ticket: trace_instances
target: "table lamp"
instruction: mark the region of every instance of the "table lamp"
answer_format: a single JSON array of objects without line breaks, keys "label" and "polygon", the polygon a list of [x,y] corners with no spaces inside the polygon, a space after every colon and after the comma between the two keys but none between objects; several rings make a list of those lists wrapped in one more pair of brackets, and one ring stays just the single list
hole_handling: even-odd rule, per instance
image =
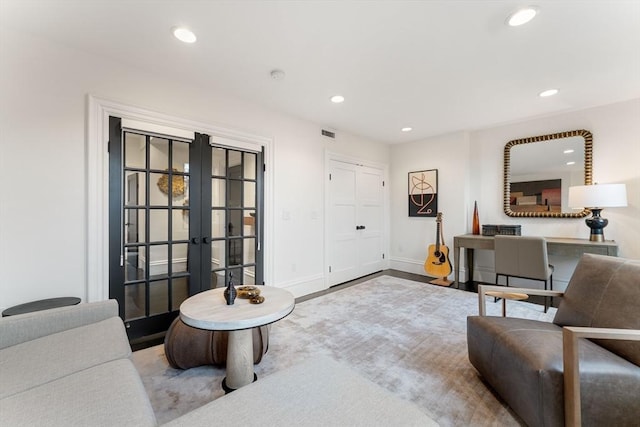
[{"label": "table lamp", "polygon": [[600,216],[601,210],[606,207],[620,207],[627,206],[626,188],[625,184],[603,184],[597,185],[574,186],[569,188],[568,203],[571,208],[582,209],[590,209],[593,215],[585,220],[586,224],[591,230],[589,241],[604,242],[603,228],[608,225],[608,220]]}]

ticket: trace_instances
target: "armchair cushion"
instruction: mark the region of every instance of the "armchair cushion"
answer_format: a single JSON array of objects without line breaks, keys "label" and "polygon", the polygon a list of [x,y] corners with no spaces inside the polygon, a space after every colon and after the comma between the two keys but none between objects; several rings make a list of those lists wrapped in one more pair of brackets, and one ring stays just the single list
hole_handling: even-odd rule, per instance
[{"label": "armchair cushion", "polygon": [[[640,328],[640,317],[637,313],[640,302],[640,261],[585,254],[578,264],[561,302],[553,323],[513,318],[473,316],[467,318],[467,336],[470,361],[482,376],[529,426],[563,426],[567,414],[569,422],[576,419],[573,409],[577,408],[584,426],[615,425],[637,425],[640,418],[640,406],[637,401],[640,394],[640,341],[612,339],[602,340],[580,338],[578,363],[579,369],[578,393],[564,390],[569,383],[576,389],[575,380],[568,383],[563,357],[563,326],[582,327],[591,331],[624,330],[629,332],[620,336],[633,338]],[[480,313],[484,315],[483,302],[486,289],[482,286],[479,290]],[[580,393],[581,399],[574,399]]]},{"label": "armchair cushion", "polygon": [[[577,326],[603,328],[640,329],[640,316],[637,311],[640,306],[640,261],[589,254],[584,254],[576,268],[558,308],[554,323],[560,326]],[[640,342],[623,340],[594,340],[599,345],[640,366]]]},{"label": "armchair cushion", "polygon": [[[564,418],[562,336],[560,326],[549,323],[525,319],[494,317],[470,316],[467,320],[467,332],[470,361],[483,377],[529,426],[548,426],[561,425]],[[626,360],[585,339],[580,348],[580,367],[584,417],[590,425],[608,425],[612,419],[619,425],[633,425],[640,413],[632,409],[637,406],[637,397],[640,393],[640,369]]]}]

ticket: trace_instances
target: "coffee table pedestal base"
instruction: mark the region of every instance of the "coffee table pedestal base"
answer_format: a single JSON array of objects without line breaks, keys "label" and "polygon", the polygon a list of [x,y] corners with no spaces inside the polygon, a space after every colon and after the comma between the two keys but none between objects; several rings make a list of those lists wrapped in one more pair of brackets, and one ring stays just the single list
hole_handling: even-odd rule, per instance
[{"label": "coffee table pedestal base", "polygon": [[229,331],[226,367],[227,376],[223,382],[223,388],[228,392],[242,387],[251,383],[257,379],[253,369],[253,335],[251,329]]}]

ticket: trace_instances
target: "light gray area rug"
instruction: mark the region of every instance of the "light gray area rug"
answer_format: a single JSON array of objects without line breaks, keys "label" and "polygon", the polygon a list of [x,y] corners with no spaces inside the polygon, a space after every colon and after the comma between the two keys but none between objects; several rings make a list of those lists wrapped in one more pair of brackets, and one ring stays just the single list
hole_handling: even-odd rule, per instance
[{"label": "light gray area rug", "polygon": [[[351,287],[300,303],[290,316],[272,325],[269,351],[255,370],[259,377],[268,375],[319,353],[334,358],[405,400],[413,402],[442,426],[517,426],[522,423],[483,383],[468,360],[466,341],[466,317],[478,313],[477,294],[386,276],[381,276]],[[159,423],[164,423],[223,395],[220,384],[224,376],[224,368],[200,367],[183,371],[170,368],[164,355],[164,347],[160,345],[133,353],[133,360],[141,375]],[[555,313],[553,308],[545,315],[542,306],[523,302],[507,301],[508,316],[551,321]],[[488,315],[501,315],[501,303],[487,299]]]}]

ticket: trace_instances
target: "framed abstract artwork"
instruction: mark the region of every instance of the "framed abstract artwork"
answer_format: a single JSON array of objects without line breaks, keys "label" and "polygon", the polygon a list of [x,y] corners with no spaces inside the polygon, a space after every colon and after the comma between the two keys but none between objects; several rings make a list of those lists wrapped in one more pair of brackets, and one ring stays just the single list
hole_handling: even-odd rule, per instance
[{"label": "framed abstract artwork", "polygon": [[438,194],[438,173],[436,169],[421,171],[409,172],[408,177],[408,205],[409,217],[436,217],[438,210],[437,204]]}]

